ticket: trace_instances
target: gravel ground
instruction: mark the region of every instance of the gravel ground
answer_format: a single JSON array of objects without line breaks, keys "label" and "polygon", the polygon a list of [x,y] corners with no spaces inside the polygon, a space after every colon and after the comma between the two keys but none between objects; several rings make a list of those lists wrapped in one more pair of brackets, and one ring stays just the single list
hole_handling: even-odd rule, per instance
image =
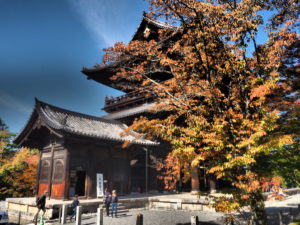
[{"label": "gravel ground", "polygon": [[[220,213],[197,211],[176,211],[154,210],[145,210],[143,209],[139,210],[130,210],[126,215],[116,218],[104,217],[103,225],[136,225],[136,218],[139,213],[143,214],[144,221],[143,225],[190,225],[191,216],[198,216],[199,220],[204,225],[213,225],[222,224],[222,215],[224,215]],[[288,211],[292,208],[297,208],[300,203],[300,194],[290,196],[282,201],[266,201],[266,208],[268,215],[273,214],[279,211]],[[82,219],[82,225],[91,225],[96,224],[96,216],[90,216]],[[67,221],[68,225],[75,224],[75,222],[71,223]]]},{"label": "gravel ground", "polygon": [[[198,220],[202,222],[201,224],[206,225],[213,225],[222,224],[221,219],[222,215],[221,213],[207,212],[201,212],[179,211],[174,211],[152,210],[130,210],[126,215],[122,215],[117,218],[104,217],[103,225],[136,225],[136,218],[139,213],[143,214],[143,225],[186,225],[190,224],[191,216],[198,216]],[[89,216],[91,217],[86,217],[82,219],[82,224],[89,225],[96,224],[96,216]],[[75,224],[75,222],[70,223],[68,220],[66,224]]]},{"label": "gravel ground", "polygon": [[[118,218],[104,217],[103,225],[136,225],[136,218],[139,213],[143,214],[144,221],[143,225],[190,225],[191,216],[198,216],[201,225],[219,225],[223,224],[222,219],[223,214],[219,213],[212,212],[194,211],[188,211],[154,210],[136,209],[132,209],[124,215],[120,215]],[[296,194],[298,195],[288,196],[284,201],[266,201],[266,207],[267,213],[276,215],[279,211],[283,211],[288,212],[292,207],[294,212],[297,211],[296,209],[300,203],[300,194]],[[96,225],[96,214],[90,214],[90,215],[84,214],[82,220],[82,225]],[[46,221],[46,225],[58,225],[58,221]],[[66,225],[72,225],[76,222],[70,222],[68,219]],[[0,208],[3,207],[5,202],[0,202]],[[270,221],[276,221],[279,219],[276,217]]]}]

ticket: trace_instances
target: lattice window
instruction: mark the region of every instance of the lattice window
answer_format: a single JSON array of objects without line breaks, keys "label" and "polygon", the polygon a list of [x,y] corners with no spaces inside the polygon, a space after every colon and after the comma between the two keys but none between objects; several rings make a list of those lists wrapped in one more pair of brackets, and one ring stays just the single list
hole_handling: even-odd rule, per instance
[{"label": "lattice window", "polygon": [[41,162],[40,177],[40,183],[47,183],[48,181],[49,174],[50,170],[50,164],[49,160],[42,160]]},{"label": "lattice window", "polygon": [[54,162],[54,166],[53,181],[56,183],[61,183],[63,179],[64,173],[64,164],[63,160],[59,159],[56,159]]}]

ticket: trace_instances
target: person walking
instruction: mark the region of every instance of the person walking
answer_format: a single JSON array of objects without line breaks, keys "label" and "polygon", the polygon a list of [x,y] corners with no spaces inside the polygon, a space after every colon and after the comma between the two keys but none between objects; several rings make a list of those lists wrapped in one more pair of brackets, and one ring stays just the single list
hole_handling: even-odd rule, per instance
[{"label": "person walking", "polygon": [[36,206],[38,210],[34,217],[34,223],[37,224],[37,222],[38,216],[41,210],[43,211],[42,217],[43,217],[46,211],[45,204],[46,206],[46,198],[48,194],[48,191],[45,191],[44,194],[39,197],[36,198]]},{"label": "person walking", "polygon": [[73,212],[70,218],[70,220],[71,222],[74,216],[76,220],[76,213],[77,207],[79,204],[78,195],[76,195],[75,194],[74,199],[72,203]]},{"label": "person walking", "polygon": [[111,204],[112,202],[111,210],[111,214],[112,218],[115,212],[115,217],[117,217],[117,210],[118,202],[118,198],[116,190],[113,190],[112,193],[112,197]]},{"label": "person walking", "polygon": [[105,188],[104,195],[104,203],[106,211],[106,215],[109,216],[109,210],[111,202],[111,193],[107,190],[109,189]]}]

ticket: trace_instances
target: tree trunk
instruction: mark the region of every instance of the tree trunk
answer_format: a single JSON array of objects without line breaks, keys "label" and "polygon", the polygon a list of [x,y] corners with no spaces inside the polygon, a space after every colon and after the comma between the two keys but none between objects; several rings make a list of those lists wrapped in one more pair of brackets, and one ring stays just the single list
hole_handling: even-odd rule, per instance
[{"label": "tree trunk", "polygon": [[267,225],[267,219],[265,209],[264,201],[262,193],[260,190],[258,190],[253,192],[252,191],[250,206],[252,214],[253,225]]}]

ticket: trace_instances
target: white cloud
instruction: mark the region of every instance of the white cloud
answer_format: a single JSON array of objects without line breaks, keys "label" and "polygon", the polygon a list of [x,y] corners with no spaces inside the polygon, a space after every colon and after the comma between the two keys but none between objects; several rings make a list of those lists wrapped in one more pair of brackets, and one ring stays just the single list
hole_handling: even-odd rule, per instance
[{"label": "white cloud", "polygon": [[125,42],[129,40],[132,34],[132,30],[128,30],[128,17],[132,12],[135,8],[134,1],[112,0],[68,0],[73,9],[78,13],[87,29],[88,29],[95,40],[99,46],[103,47],[112,46],[115,42],[119,41],[123,41]]},{"label": "white cloud", "polygon": [[15,98],[7,93],[3,92],[0,91],[0,110],[2,107],[6,107],[15,110],[13,111],[17,111],[23,114],[27,114],[31,113],[32,109],[30,106],[26,105]]}]

